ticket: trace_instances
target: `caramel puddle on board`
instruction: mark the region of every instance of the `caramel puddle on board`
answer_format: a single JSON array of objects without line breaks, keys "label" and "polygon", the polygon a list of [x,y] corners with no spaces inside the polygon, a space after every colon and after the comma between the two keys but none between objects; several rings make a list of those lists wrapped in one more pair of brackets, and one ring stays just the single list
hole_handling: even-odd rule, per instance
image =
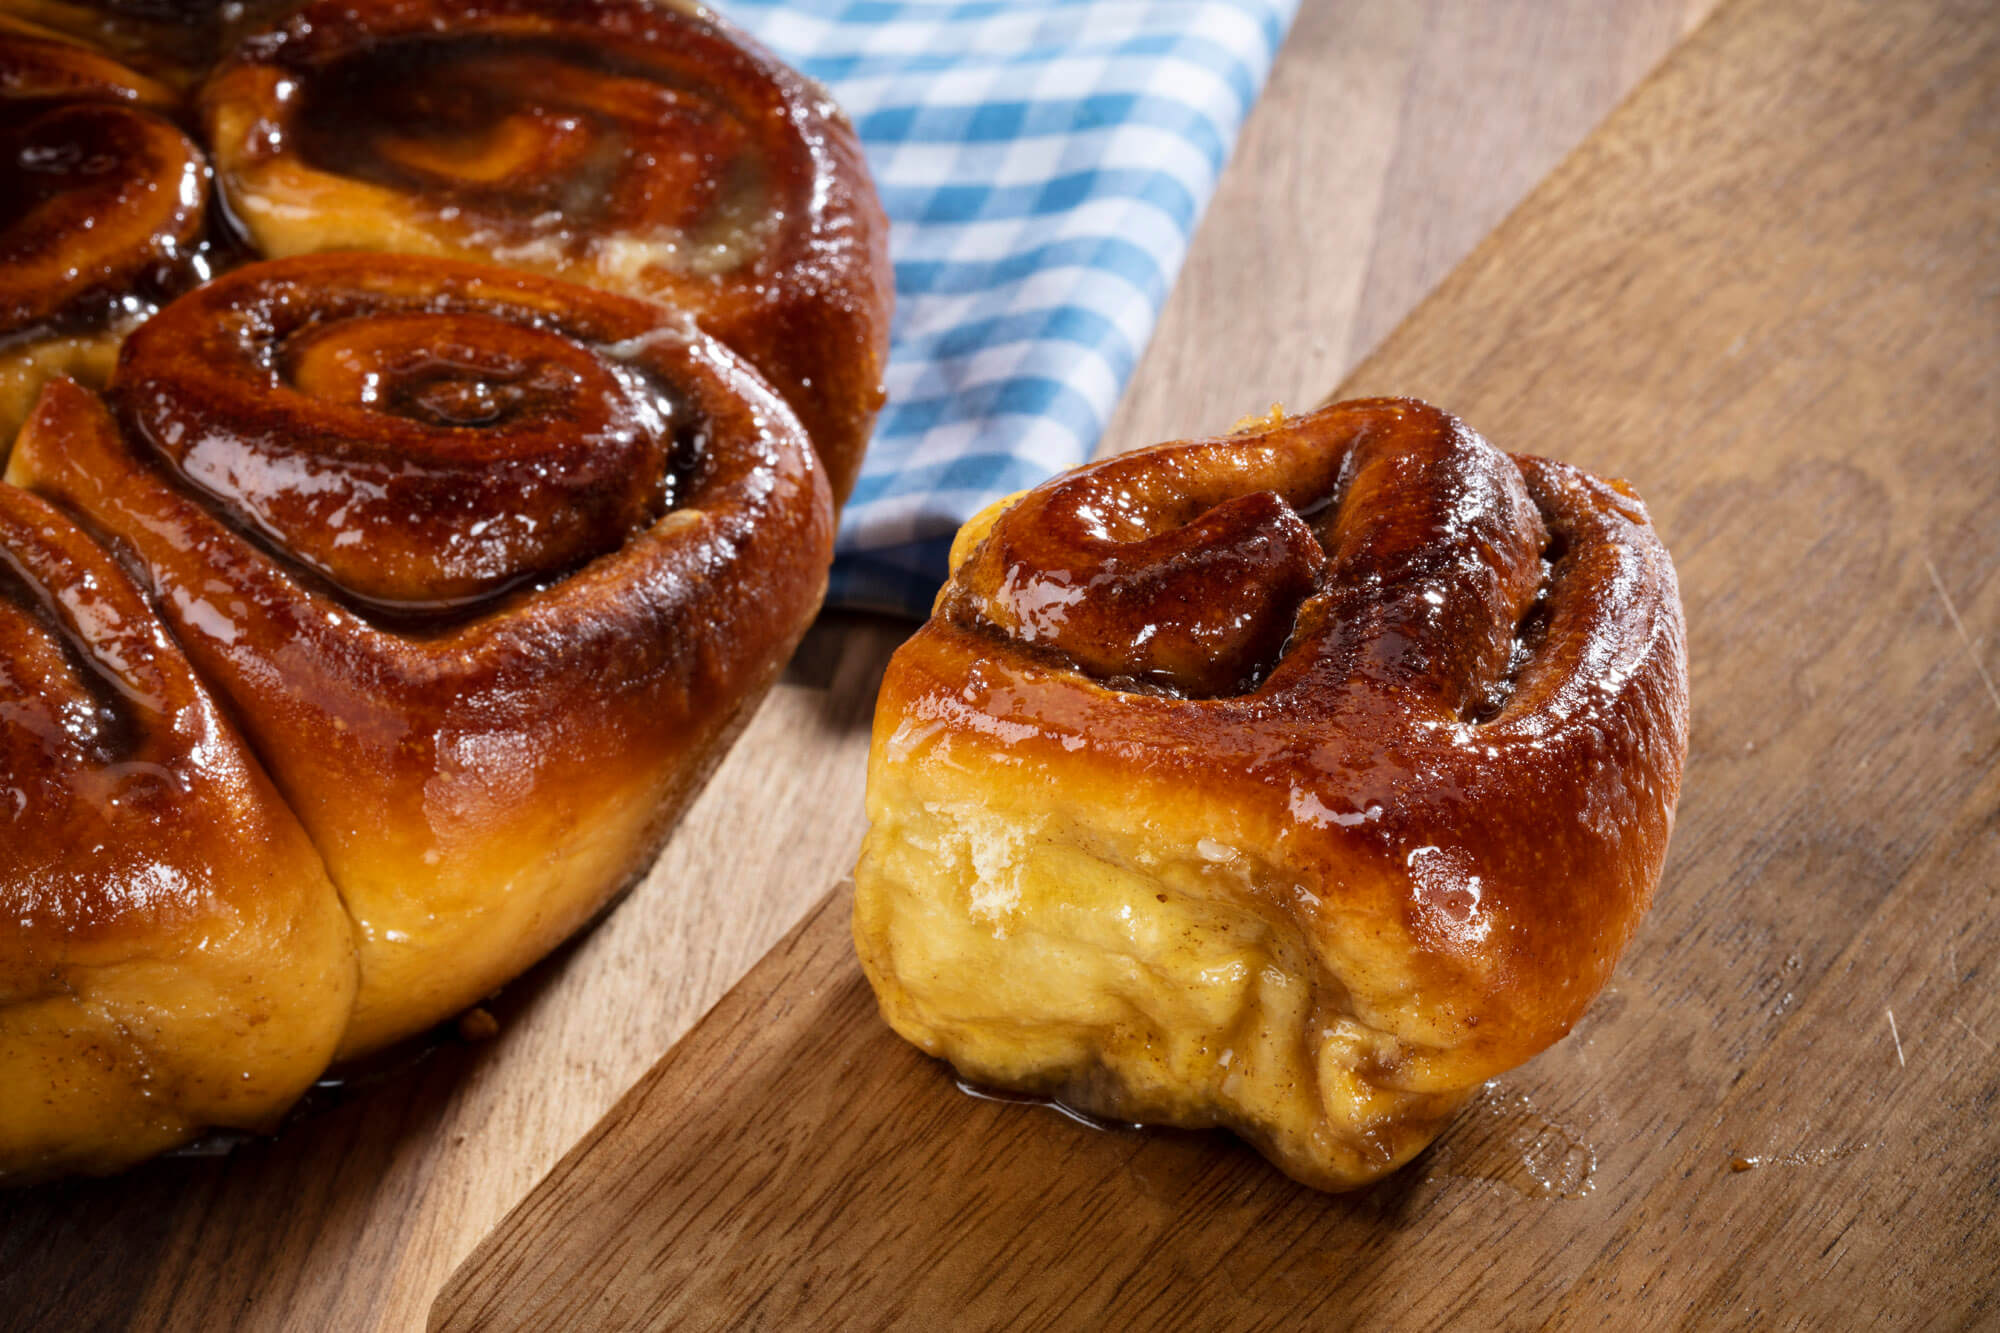
[{"label": "caramel puddle on board", "polygon": [[1798,1149],[1788,1152],[1757,1155],[1741,1154],[1732,1155],[1727,1162],[1729,1171],[1739,1173],[1765,1166],[1823,1166],[1849,1158],[1880,1145],[1871,1142],[1838,1146]]},{"label": "caramel puddle on board", "polygon": [[1530,1199],[1580,1199],[1593,1193],[1597,1154],[1576,1129],[1545,1117],[1526,1094],[1488,1083],[1438,1140],[1411,1167],[1425,1172],[1425,1180],[1467,1179],[1494,1182]]},{"label": "caramel puddle on board", "polygon": [[954,1075],[953,1082],[959,1092],[975,1099],[1003,1104],[1040,1107],[1051,1110],[1088,1129],[1103,1131],[1125,1131],[1146,1129],[1143,1125],[1124,1122],[1107,1121],[1051,1098],[984,1087]]},{"label": "caramel puddle on board", "polygon": [[[1526,1094],[1489,1084],[1457,1116],[1445,1134],[1403,1170],[1421,1172],[1426,1182],[1462,1179],[1494,1182],[1530,1199],[1580,1199],[1593,1193],[1597,1153],[1575,1129],[1544,1117]],[[1047,1097],[990,1089],[953,1077],[958,1092],[979,1100],[1048,1109],[1089,1130],[1139,1133],[1161,1145],[1212,1142],[1223,1131],[1191,1131],[1104,1120]],[[1141,1183],[1177,1193],[1189,1183],[1184,1173],[1169,1172],[1172,1181],[1156,1180],[1158,1163],[1140,1157],[1129,1166]]]},{"label": "caramel puddle on board", "polygon": [[[1186,1129],[1103,1119],[1053,1098],[984,1087],[953,1074],[952,1081],[959,1092],[976,1100],[1048,1110],[1087,1130],[1123,1138],[1126,1146],[1120,1169],[1148,1207],[1162,1210],[1154,1220],[1164,1227],[1182,1214],[1191,1190],[1210,1188],[1234,1193],[1232,1197],[1212,1196],[1209,1207],[1231,1211],[1249,1207],[1254,1187],[1247,1188],[1243,1176],[1230,1174],[1238,1154],[1255,1157],[1255,1149],[1222,1129]],[[1206,1187],[1201,1182],[1213,1172],[1220,1172]],[[1277,1170],[1259,1162],[1259,1166],[1275,1175]]]}]

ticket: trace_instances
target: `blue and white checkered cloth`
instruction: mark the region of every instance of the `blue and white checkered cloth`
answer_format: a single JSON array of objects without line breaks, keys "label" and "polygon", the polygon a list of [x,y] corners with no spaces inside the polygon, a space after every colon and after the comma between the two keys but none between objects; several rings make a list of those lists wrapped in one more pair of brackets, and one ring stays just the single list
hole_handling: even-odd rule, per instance
[{"label": "blue and white checkered cloth", "polygon": [[1300,0],[719,0],[719,7],[791,63],[829,86],[857,126],[889,218],[897,295],[885,408],[841,528],[828,602],[923,615],[945,575],[948,546],[957,526],[989,502],[1085,460],[1096,445],[1151,331],[1240,126],[1258,92]]}]

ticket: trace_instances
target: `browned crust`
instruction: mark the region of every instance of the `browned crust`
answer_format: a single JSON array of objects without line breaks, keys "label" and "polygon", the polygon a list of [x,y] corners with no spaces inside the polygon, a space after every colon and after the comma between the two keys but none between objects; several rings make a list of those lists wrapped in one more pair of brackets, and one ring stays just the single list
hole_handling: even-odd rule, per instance
[{"label": "browned crust", "polygon": [[[217,840],[254,849],[277,843],[290,818],[158,618],[109,554],[45,499],[0,484],[0,775],[0,812],[9,833],[0,843],[0,968],[15,978],[7,994],[84,957],[110,962],[130,950],[173,952],[190,923],[206,915],[256,909],[258,875],[232,876],[227,860],[213,857]],[[307,851],[293,826],[292,849]]]}]

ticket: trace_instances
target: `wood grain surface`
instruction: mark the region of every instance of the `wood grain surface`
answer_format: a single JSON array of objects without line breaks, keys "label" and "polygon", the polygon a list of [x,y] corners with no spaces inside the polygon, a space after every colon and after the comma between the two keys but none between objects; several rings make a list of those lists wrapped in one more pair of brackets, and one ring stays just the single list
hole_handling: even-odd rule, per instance
[{"label": "wood grain surface", "polygon": [[1430,1327],[1979,1327],[2000,1322],[2000,688],[2000,237],[1992,196],[2000,144],[2000,22],[1977,0],[1735,0],[1550,178],[1342,387],[1342,393],[1417,392],[1453,406],[1505,448],[1558,455],[1638,482],[1679,565],[1689,615],[1695,724],[1680,820],[1657,905],[1610,989],[1565,1043],[1499,1081],[1412,1168],[1350,1197],[1314,1196],[1223,1137],[1085,1128],[1049,1108],[975,1100],[881,1025],[850,952],[846,893],[836,891],[603,1120],[458,1271],[433,1310],[435,1327]]},{"label": "wood grain surface", "polygon": [[[446,1276],[578,1139],[851,866],[860,837],[866,728],[883,662],[910,627],[894,621],[827,615],[645,881],[604,923],[501,997],[499,1038],[476,1045],[454,1041],[409,1069],[389,1072],[268,1142],[211,1159],[161,1161],[119,1178],[0,1196],[0,1328],[418,1328]],[[1307,0],[1220,188],[1106,445],[1115,449],[1212,428],[1263,402],[1316,398],[1525,194],[1707,10],[1712,0]]]}]

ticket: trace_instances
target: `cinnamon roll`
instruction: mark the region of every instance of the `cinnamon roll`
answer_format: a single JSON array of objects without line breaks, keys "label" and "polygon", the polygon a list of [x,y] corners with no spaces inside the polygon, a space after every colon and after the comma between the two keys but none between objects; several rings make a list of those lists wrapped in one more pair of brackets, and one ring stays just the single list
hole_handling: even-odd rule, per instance
[{"label": "cinnamon roll", "polygon": [[550,950],[637,874],[791,652],[823,595],[833,515],[824,474],[787,404],[736,355],[665,308],[545,278],[451,260],[343,253],[248,265],[195,290],[131,335],[103,404],[66,380],[51,384],[17,444],[8,479],[56,500],[129,553],[195,668],[230,707],[322,855],[356,925],[361,987],[340,1054],[367,1052],[461,1010]]},{"label": "cinnamon roll", "polygon": [[60,373],[101,385],[123,337],[166,299],[198,279],[209,170],[201,150],[168,118],[176,96],[166,85],[122,66],[99,51],[0,15],[0,458],[25,417],[42,383]]},{"label": "cinnamon roll", "polygon": [[1220,438],[1165,446],[1087,466],[979,515],[961,533],[932,619],[891,661],[875,718],[868,797],[871,826],[856,875],[855,941],[886,1018],[900,1033],[978,1082],[1043,1094],[1110,1119],[1233,1128],[1299,1181],[1334,1190],[1371,1181],[1416,1154],[1481,1083],[1560,1039],[1603,985],[1646,908],[1662,867],[1687,743],[1684,628],[1672,565],[1634,492],[1551,460],[1503,455],[1443,411],[1393,398],[1346,403]]},{"label": "cinnamon roll", "polygon": [[272,257],[349,248],[485,259],[683,308],[760,371],[792,404],[825,463],[837,501],[849,492],[882,395],[890,289],[885,224],[852,130],[827,96],[708,12],[690,4],[602,0],[583,6],[531,0],[316,0],[270,31],[246,38],[206,84],[199,101],[225,197],[261,252]]},{"label": "cinnamon roll", "polygon": [[112,556],[48,502],[0,484],[0,1184],[71,1171],[109,1171],[190,1139],[207,1126],[265,1129],[324,1069],[347,1025],[357,980],[348,920],[313,846],[152,609]]}]

